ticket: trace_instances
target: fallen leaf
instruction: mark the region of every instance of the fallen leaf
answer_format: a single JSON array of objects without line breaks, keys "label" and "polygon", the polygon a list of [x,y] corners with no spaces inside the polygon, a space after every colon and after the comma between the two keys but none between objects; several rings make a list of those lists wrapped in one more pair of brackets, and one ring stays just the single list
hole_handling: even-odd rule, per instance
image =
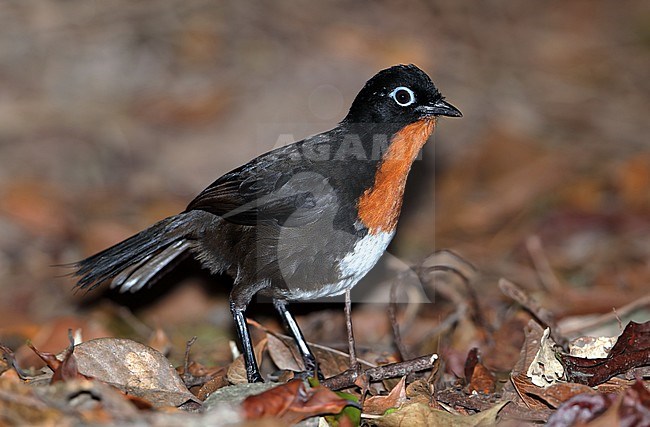
[{"label": "fallen leaf", "polygon": [[[228,368],[227,374],[226,376],[229,382],[233,384],[243,384],[248,383],[245,364],[243,357],[243,355],[239,355],[231,364]],[[262,357],[268,341],[265,337],[254,346],[254,350],[255,358],[260,366],[262,362]]]},{"label": "fallen leaf", "polygon": [[51,383],[64,382],[79,378],[87,378],[87,377],[79,373],[75,355],[74,354],[75,344],[74,346],[74,341],[71,336],[71,343],[64,353],[63,359],[58,368],[54,372],[52,378]]},{"label": "fallen leaf", "polygon": [[618,413],[620,417],[620,424],[629,426],[634,425],[642,426],[643,425],[650,425],[650,392],[641,380],[637,380],[629,389],[624,392]]},{"label": "fallen leaf", "polygon": [[461,427],[492,426],[497,423],[497,418],[499,411],[509,402],[502,402],[486,410],[470,416],[451,414],[445,411],[431,408],[427,405],[420,403],[416,403],[404,406],[398,410],[375,420],[376,424],[381,427],[429,426],[444,427]]},{"label": "fallen leaf", "polygon": [[297,372],[301,372],[305,370],[302,359],[295,350],[295,346],[291,346],[286,343],[275,335],[271,333],[267,333],[269,355],[277,367],[282,370],[287,370]]},{"label": "fallen leaf", "polygon": [[209,380],[201,386],[196,395],[200,400],[204,400],[217,390],[224,387],[229,385],[229,381],[225,375],[218,375]]},{"label": "fallen leaf", "polygon": [[269,417],[279,418],[289,424],[294,424],[302,420],[316,415],[337,414],[351,403],[323,386],[309,387],[305,381],[299,379],[295,379],[259,394],[246,398],[242,403],[242,410],[248,420],[259,419]]},{"label": "fallen leaf", "polygon": [[487,394],[493,393],[496,388],[496,378],[482,363],[478,363],[474,368],[473,371],[468,389],[471,392],[476,392],[480,393]]},{"label": "fallen leaf", "polygon": [[[548,409],[547,405],[529,396],[527,391],[529,387],[535,387],[525,373],[539,350],[544,330],[537,322],[531,319],[524,329],[525,336],[523,345],[521,349],[519,358],[512,370],[510,376],[510,383],[504,387],[504,396],[514,401],[517,405],[521,406],[525,405],[526,409],[537,410],[543,410]],[[519,405],[520,401],[524,405]]]},{"label": "fallen leaf", "polygon": [[563,404],[549,419],[547,426],[556,427],[567,427],[580,424],[589,427],[607,427],[615,425],[626,426],[650,426],[650,392],[644,385],[642,381],[638,380],[628,388],[619,394],[582,394],[574,397]]},{"label": "fallen leaf", "polygon": [[557,383],[548,387],[544,388],[533,386],[525,389],[525,393],[529,395],[535,396],[547,403],[550,407],[557,408],[564,402],[576,395],[585,393],[588,394],[593,394],[598,393],[593,389],[583,384],[571,383]]},{"label": "fallen leaf", "polygon": [[515,376],[521,373],[525,373],[539,350],[540,344],[544,330],[536,321],[531,319],[524,329],[525,338],[524,343],[521,349],[519,358],[512,370],[512,375]]},{"label": "fallen leaf", "polygon": [[[319,369],[326,378],[340,374],[349,368],[349,357],[347,353],[328,347],[313,343],[308,343],[318,363]],[[281,334],[275,333],[258,325],[268,334],[280,341],[275,341],[272,349],[269,346],[269,354],[273,350],[274,354],[270,357],[278,358],[279,368],[293,370],[298,367],[297,373],[304,370],[302,360],[293,340],[291,337]],[[365,369],[377,366],[359,358],[359,363]],[[296,364],[291,362],[292,358]]]},{"label": "fallen leaf", "polygon": [[398,384],[394,387],[388,395],[384,396],[373,396],[365,400],[363,407],[363,412],[369,414],[375,414],[380,415],[385,413],[389,409],[394,408],[398,408],[406,402],[406,377],[402,377]]},{"label": "fallen leaf", "polygon": [[601,394],[581,394],[571,398],[559,407],[549,418],[546,427],[553,427],[572,426],[578,423],[584,423],[593,419],[606,411],[613,401],[611,395]]},{"label": "fallen leaf", "polygon": [[569,355],[577,357],[591,359],[606,358],[617,340],[616,337],[600,337],[582,336],[584,337],[579,337],[569,343]]},{"label": "fallen leaf", "polygon": [[434,401],[433,394],[434,388],[432,384],[422,379],[419,379],[409,384],[406,388],[406,395],[409,401],[413,403],[423,403],[428,404]]},{"label": "fallen leaf", "polygon": [[30,343],[28,345],[47,365],[53,372],[50,382],[52,384],[58,382],[64,382],[79,378],[86,379],[89,377],[79,373],[76,360],[74,353],[75,346],[72,331],[68,331],[68,335],[70,343],[69,347],[65,350],[61,356],[62,360],[54,354],[45,352],[41,352]]},{"label": "fallen leaf", "polygon": [[477,347],[473,347],[468,353],[465,363],[464,372],[466,383],[469,383],[473,373],[475,367],[479,362],[479,350]]},{"label": "fallen leaf", "polygon": [[515,376],[511,376],[511,381],[518,395],[526,406],[528,409],[539,410],[548,409],[547,405],[538,399],[534,398],[535,392],[541,387],[534,385],[526,375],[522,373]]},{"label": "fallen leaf", "polygon": [[650,321],[642,323],[629,322],[619,337],[606,358],[591,359],[576,357],[565,354],[560,354],[561,361],[565,368],[568,381],[594,386],[602,383],[614,376],[625,372],[632,368],[649,365],[650,361]]},{"label": "fallen leaf", "polygon": [[531,379],[532,383],[540,387],[543,387],[554,384],[563,379],[564,375],[564,367],[559,361],[555,350],[557,345],[550,336],[550,328],[546,328],[544,331],[540,341],[539,349],[528,368],[527,372],[527,376]]},{"label": "fallen leaf", "polygon": [[190,400],[198,402],[196,398],[189,392],[176,371],[167,359],[160,353],[152,348],[128,339],[106,338],[101,338],[82,343],[76,346],[75,351],[79,372],[110,384],[125,392],[147,400],[157,407],[164,406],[178,406]]}]

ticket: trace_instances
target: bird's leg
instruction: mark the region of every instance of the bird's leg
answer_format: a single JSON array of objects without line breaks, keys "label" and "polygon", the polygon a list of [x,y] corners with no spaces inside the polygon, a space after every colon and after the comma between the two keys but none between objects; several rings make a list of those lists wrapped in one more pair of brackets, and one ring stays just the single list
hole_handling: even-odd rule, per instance
[{"label": "bird's leg", "polygon": [[234,302],[231,302],[230,306],[238,337],[242,347],[242,352],[244,359],[247,377],[249,383],[258,382],[264,382],[259,370],[259,368],[255,358],[252,342],[244,313],[245,308],[238,307]]},{"label": "bird's leg", "polygon": [[310,349],[295,319],[288,309],[286,301],[276,299],[273,301],[276,309],[279,313],[287,330],[289,330],[295,341],[300,352],[307,374],[311,376],[318,377],[319,380],[324,380],[324,377],[318,367],[317,361]]}]

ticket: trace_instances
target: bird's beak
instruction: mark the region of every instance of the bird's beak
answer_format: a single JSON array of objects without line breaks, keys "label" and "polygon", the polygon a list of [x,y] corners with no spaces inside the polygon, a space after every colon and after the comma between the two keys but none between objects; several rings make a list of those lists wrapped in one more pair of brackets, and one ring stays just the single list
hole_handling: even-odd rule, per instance
[{"label": "bird's beak", "polygon": [[416,110],[420,112],[425,116],[439,116],[458,117],[462,117],[462,112],[449,103],[443,100],[438,100],[433,103],[416,107]]}]

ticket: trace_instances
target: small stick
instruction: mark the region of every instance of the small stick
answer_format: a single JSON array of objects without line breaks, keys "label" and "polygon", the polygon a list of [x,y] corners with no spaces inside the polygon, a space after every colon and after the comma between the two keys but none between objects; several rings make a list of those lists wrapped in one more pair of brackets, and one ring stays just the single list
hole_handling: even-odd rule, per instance
[{"label": "small stick", "polygon": [[562,291],[562,286],[550,265],[549,261],[544,251],[541,240],[538,235],[532,235],[526,241],[526,246],[536,271],[540,279],[541,286],[544,291],[556,294]]},{"label": "small stick", "polygon": [[5,362],[9,367],[13,367],[16,372],[21,379],[26,380],[30,375],[26,372],[22,370],[18,364],[14,354],[12,350],[0,342],[0,356]]},{"label": "small stick", "polygon": [[461,279],[467,291],[467,298],[469,301],[469,306],[472,311],[472,317],[478,325],[489,331],[492,329],[489,322],[487,322],[483,314],[477,293],[472,285],[472,278],[478,270],[473,264],[466,260],[461,256],[450,250],[442,250],[434,253],[434,255],[446,255],[464,264],[470,270],[469,275],[459,267],[453,265],[441,264],[420,267],[418,275],[422,281],[426,280],[425,275],[436,271],[446,272],[454,274]]},{"label": "small stick", "polygon": [[389,319],[394,337],[395,344],[399,353],[401,360],[406,360],[409,358],[408,354],[408,350],[402,341],[400,329],[399,325],[397,321],[397,304],[396,300],[397,288],[399,281],[395,280],[392,285],[390,292],[390,302],[388,308]]},{"label": "small stick", "polygon": [[189,370],[189,358],[191,346],[194,344],[197,339],[197,336],[193,336],[190,340],[187,341],[184,355],[183,376],[183,381],[187,380],[189,381],[192,377],[193,379],[193,375],[190,375]]},{"label": "small stick", "polygon": [[[407,361],[383,365],[368,369],[362,372],[369,382],[375,382],[390,378],[406,376],[412,373],[427,370],[432,368],[438,358],[438,354],[428,354],[430,355],[421,356]],[[348,370],[340,374],[322,381],[322,384],[333,390],[345,389],[356,385],[356,381],[358,376],[354,371]]]},{"label": "small stick", "polygon": [[624,317],[633,312],[645,307],[650,307],[650,295],[646,295],[619,308],[614,308],[611,312],[600,315],[594,318],[584,320],[579,325],[560,327],[560,330],[563,335],[568,335],[580,332],[585,332],[592,328],[598,327],[613,320],[618,320],[620,325],[620,317]]},{"label": "small stick", "polygon": [[518,303],[544,325],[550,328],[550,335],[556,343],[565,348],[569,341],[563,336],[559,334],[559,329],[551,312],[544,308],[521,288],[515,284],[503,278],[500,279],[498,284],[501,291],[507,296],[514,300]]},{"label": "small stick", "polygon": [[345,316],[348,339],[349,354],[350,364],[350,369],[354,371],[359,371],[359,364],[356,355],[355,343],[354,338],[352,322],[351,317],[351,298],[350,289],[347,289],[345,293]]}]

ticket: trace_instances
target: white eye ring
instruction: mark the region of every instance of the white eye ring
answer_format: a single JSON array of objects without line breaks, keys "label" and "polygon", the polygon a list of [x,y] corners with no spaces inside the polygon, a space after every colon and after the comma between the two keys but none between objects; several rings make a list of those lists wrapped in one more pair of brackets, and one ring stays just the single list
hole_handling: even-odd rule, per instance
[{"label": "white eye ring", "polygon": [[394,89],[389,95],[397,104],[403,107],[411,105],[415,102],[415,95],[413,91],[407,87],[401,86]]}]

